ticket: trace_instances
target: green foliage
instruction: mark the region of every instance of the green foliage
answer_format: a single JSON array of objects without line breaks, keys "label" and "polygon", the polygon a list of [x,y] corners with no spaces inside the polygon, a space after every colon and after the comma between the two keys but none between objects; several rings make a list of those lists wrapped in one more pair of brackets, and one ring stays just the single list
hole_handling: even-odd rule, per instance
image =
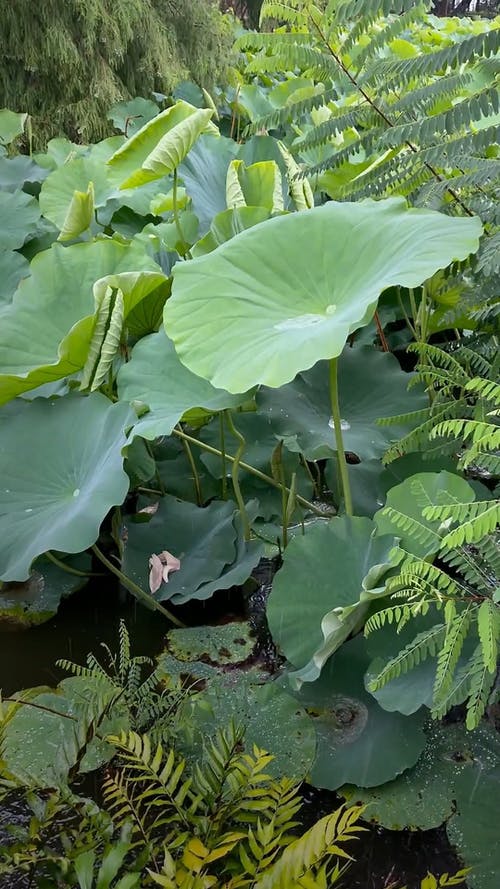
[{"label": "green foliage", "polygon": [[[369,681],[369,687],[374,693],[391,681],[414,669],[429,657],[435,658],[436,663],[431,712],[435,718],[440,718],[455,704],[467,702],[467,728],[472,729],[478,725],[488,705],[496,701],[498,691],[495,684],[499,659],[500,617],[498,590],[500,579],[500,539],[496,529],[500,519],[500,503],[492,500],[460,503],[443,490],[434,503],[427,497],[420,501],[421,521],[423,529],[429,523],[439,522],[439,527],[431,533],[438,538],[438,556],[443,567],[408,555],[398,574],[387,581],[386,589],[391,601],[370,617],[364,626],[366,634],[392,623],[399,632],[411,621],[435,612],[442,618],[439,622],[420,632]],[[381,510],[397,528],[408,529],[408,520],[390,505]],[[472,653],[462,659],[466,641],[473,642]]]},{"label": "green foliage", "polygon": [[[417,352],[419,359],[416,367],[417,377],[412,383],[419,381],[426,387],[430,401],[429,407],[419,412],[378,420],[382,425],[413,421],[418,423],[414,429],[387,451],[383,461],[388,463],[403,453],[415,450],[425,450],[428,455],[437,448],[442,449],[448,439],[452,438],[451,451],[459,457],[458,468],[493,477],[500,477],[500,428],[498,419],[500,406],[500,388],[497,382],[499,367],[498,355],[491,360],[463,344],[451,352],[429,344],[414,343],[409,346],[409,351]],[[491,523],[489,528],[481,523],[485,534],[494,527],[492,514],[487,509],[484,516],[490,516]]]},{"label": "green foliage", "polygon": [[105,114],[117,101],[137,95],[150,95],[154,89],[167,95],[180,80],[190,77],[209,89],[226,70],[231,38],[230,23],[222,17],[212,0],[193,0],[188,6],[178,0],[96,0],[90,2],[55,0],[43,4],[34,14],[30,0],[18,0],[6,8],[2,18],[1,33],[5,54],[0,79],[1,102],[8,107],[27,111],[31,117],[34,139],[39,144],[62,133],[77,141],[101,138],[110,133]]},{"label": "green foliage", "polygon": [[[189,770],[187,762],[172,749],[165,751],[161,745],[152,745],[148,736],[128,733],[110,739],[119,752],[115,768],[104,784],[104,801],[117,823],[132,821],[132,837],[142,844],[147,843],[151,862],[148,872],[154,883],[169,889],[184,885],[192,887],[218,885],[231,889],[242,886],[264,889],[309,885],[327,885],[326,878],[335,883],[341,872],[337,859],[350,858],[342,847],[362,830],[358,822],[362,809],[358,807],[340,810],[322,819],[298,839],[291,833],[300,804],[297,785],[288,779],[270,779],[264,771],[272,758],[255,746],[251,755],[240,752],[241,732],[231,724],[207,742],[202,760]],[[164,861],[161,868],[154,862]]]}]

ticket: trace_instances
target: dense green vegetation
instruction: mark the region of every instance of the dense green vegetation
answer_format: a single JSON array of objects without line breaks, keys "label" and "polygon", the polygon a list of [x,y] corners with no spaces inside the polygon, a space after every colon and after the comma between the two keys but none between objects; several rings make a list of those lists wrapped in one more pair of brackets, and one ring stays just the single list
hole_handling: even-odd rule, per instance
[{"label": "dense green vegetation", "polygon": [[[146,658],[132,658],[127,630],[121,626],[119,652],[106,672],[93,655],[55,689],[35,688],[5,702],[0,715],[0,773],[5,794],[24,791],[35,815],[31,830],[3,850],[0,867],[55,877],[58,885],[205,887],[326,887],[342,879],[343,841],[361,830],[360,817],[391,829],[427,830],[442,825],[467,866],[470,889],[495,889],[500,865],[495,832],[500,740],[494,723],[499,700],[500,580],[499,136],[499,20],[436,19],[424,4],[370,0],[314,5],[308,0],[262,4],[262,31],[238,36],[231,82],[209,94],[190,82],[169,99],[148,95],[113,105],[110,117],[119,134],[88,145],[54,137],[43,151],[17,155],[16,146],[38,122],[19,112],[0,111],[0,205],[7,223],[0,233],[0,620],[5,627],[26,629],[53,617],[63,599],[103,568],[165,622],[166,646],[146,678]],[[275,576],[258,633],[249,620],[210,625],[210,603],[220,591],[247,608],[252,574],[263,558],[274,559]],[[303,781],[338,793],[346,806],[297,839],[298,786]],[[106,764],[102,808],[79,795],[74,781]],[[56,850],[49,840],[59,823],[70,824]],[[440,886],[463,884],[463,873],[441,879]]]},{"label": "dense green vegetation", "polygon": [[79,143],[102,138],[113,131],[107,117],[112,104],[137,95],[150,95],[154,91],[168,95],[179,81],[190,78],[209,90],[226,74],[232,39],[231,22],[220,14],[214,0],[109,0],[54,0],[34,5],[28,0],[15,0],[4,5],[0,27],[3,56],[0,72],[0,105],[28,112],[32,119],[32,137],[37,145],[44,145],[49,138],[65,134]]}]

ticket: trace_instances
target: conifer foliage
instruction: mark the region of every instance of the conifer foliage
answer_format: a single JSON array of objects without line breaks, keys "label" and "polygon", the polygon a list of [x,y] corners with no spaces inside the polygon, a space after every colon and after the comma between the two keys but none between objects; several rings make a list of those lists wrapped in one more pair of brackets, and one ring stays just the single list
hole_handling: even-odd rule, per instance
[{"label": "conifer foliage", "polygon": [[0,66],[0,106],[26,111],[32,116],[34,139],[40,143],[63,132],[76,141],[90,141],[110,134],[106,116],[111,105],[118,100],[139,95],[149,96],[153,90],[167,94],[181,79],[190,78],[207,88],[223,75],[232,39],[228,22],[221,14],[214,0],[110,0],[46,0],[42,3],[33,3],[29,0],[11,0],[3,6],[0,26],[3,60]]}]

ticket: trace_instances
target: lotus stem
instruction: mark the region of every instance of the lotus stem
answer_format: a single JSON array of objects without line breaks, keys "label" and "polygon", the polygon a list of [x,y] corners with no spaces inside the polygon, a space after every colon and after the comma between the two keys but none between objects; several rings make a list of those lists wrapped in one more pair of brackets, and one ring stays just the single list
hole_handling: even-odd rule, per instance
[{"label": "lotus stem", "polygon": [[[197,439],[178,429],[173,429],[174,434],[181,438],[184,438],[191,443],[212,454],[221,457],[221,451],[216,448]],[[240,460],[238,466],[256,477],[276,488],[281,489],[281,485],[270,476],[250,465]],[[330,518],[332,514],[326,512],[302,496],[297,493],[296,498],[297,502],[316,515],[323,518]],[[225,456],[230,462],[234,462],[235,458],[226,452]],[[144,491],[148,489],[140,488]],[[289,488],[285,488],[289,492]]]},{"label": "lotus stem", "polygon": [[245,449],[246,443],[244,436],[236,429],[232,417],[231,412],[228,408],[224,413],[228,428],[238,442],[238,448],[233,462],[231,471],[234,494],[239,508],[242,520],[244,536],[245,541],[249,541],[251,537],[251,533],[250,524],[239,482],[239,471],[240,461]]},{"label": "lotus stem", "polygon": [[123,586],[133,595],[149,607],[160,612],[177,627],[185,629],[186,625],[176,617],[167,609],[158,602],[148,593],[136,584],[128,577],[102,553],[95,543],[91,548],[94,553],[97,557],[114,575],[118,577]]},{"label": "lotus stem", "polygon": [[353,512],[351,492],[342,434],[338,389],[338,358],[331,358],[329,364],[330,395],[332,414],[334,425],[335,438],[339,471],[346,514],[352,516]]},{"label": "lotus stem", "polygon": [[52,551],[49,550],[44,553],[48,560],[67,573],[86,579],[92,576],[103,576],[103,573],[93,573],[80,570],[68,565],[63,561],[54,555]]},{"label": "lotus stem", "polygon": [[223,500],[227,500],[227,466],[225,446],[224,412],[220,412],[219,417],[220,438],[221,452],[221,462],[222,476],[221,495]]},{"label": "lotus stem", "polygon": [[200,480],[196,465],[193,456],[189,442],[184,439],[181,439],[184,450],[192,472],[197,504],[200,508],[203,504],[203,500]]}]

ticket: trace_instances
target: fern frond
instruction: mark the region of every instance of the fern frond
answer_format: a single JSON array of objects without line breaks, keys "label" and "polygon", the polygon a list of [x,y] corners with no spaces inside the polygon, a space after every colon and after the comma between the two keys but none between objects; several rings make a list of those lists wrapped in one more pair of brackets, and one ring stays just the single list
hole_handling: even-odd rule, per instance
[{"label": "fern frond", "polygon": [[443,537],[441,543],[442,550],[448,550],[460,547],[465,543],[472,544],[479,542],[482,538],[494,531],[500,521],[500,503],[492,500],[469,503],[457,503],[426,507],[423,513],[425,518],[431,521],[439,520],[447,524],[460,522],[459,526],[447,532]]},{"label": "fern frond", "polygon": [[447,624],[445,639],[437,657],[436,675],[433,692],[433,700],[438,707],[442,697],[446,696],[452,686],[454,674],[473,615],[474,609],[472,605],[468,605]]},{"label": "fern frond", "polygon": [[498,607],[488,598],[483,600],[477,611],[477,619],[478,633],[481,645],[483,661],[487,670],[491,673],[496,674],[498,658],[498,645],[500,634],[500,616]]},{"label": "fern frond", "polygon": [[426,547],[438,549],[441,542],[440,536],[432,529],[414,517],[407,515],[392,507],[386,506],[381,510],[381,514],[391,519],[398,529],[406,534],[410,535],[417,541]]},{"label": "fern frond", "polygon": [[251,134],[280,128],[293,116],[294,121],[299,121],[313,110],[322,106],[330,101],[336,95],[333,89],[326,90],[322,89],[322,91],[306,98],[294,102],[293,93],[289,102],[283,108],[278,108],[253,122],[248,125],[245,134]]},{"label": "fern frond", "polygon": [[372,692],[377,691],[390,681],[411,670],[430,656],[435,657],[440,650],[446,636],[446,624],[439,624],[418,634],[408,645],[386,664],[379,674],[367,683],[368,690]]},{"label": "fern frond", "polygon": [[478,645],[472,657],[468,667],[469,677],[469,695],[467,705],[466,725],[467,729],[472,730],[478,726],[483,716],[487,706],[489,696],[495,680],[495,675],[490,672],[487,666],[484,662],[483,655],[482,646]]},{"label": "fern frond", "polygon": [[295,889],[308,874],[312,876],[316,868],[321,865],[325,858],[335,857],[351,858],[341,847],[346,843],[355,838],[362,829],[358,822],[363,810],[362,806],[354,806],[346,809],[342,808],[336,812],[321,819],[301,837],[287,846],[280,857],[254,885],[254,889]]}]

